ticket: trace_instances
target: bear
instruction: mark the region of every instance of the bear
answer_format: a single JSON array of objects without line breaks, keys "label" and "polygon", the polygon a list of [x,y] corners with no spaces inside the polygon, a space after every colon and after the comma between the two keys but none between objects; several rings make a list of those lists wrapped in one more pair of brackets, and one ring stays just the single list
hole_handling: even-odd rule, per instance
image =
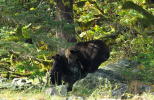
[{"label": "bear", "polygon": [[100,64],[108,59],[110,55],[110,51],[108,46],[103,42],[105,41],[99,40],[93,40],[85,42],[80,42],[71,47],[68,48],[60,52],[53,56],[52,57],[54,60],[52,67],[53,67],[50,71],[50,78],[51,84],[56,84],[58,85],[63,84],[62,81],[68,84],[68,90],[71,90],[74,83],[78,80],[84,77],[89,73],[91,73],[95,72],[98,68]]},{"label": "bear", "polygon": [[76,44],[76,45],[65,50],[65,56],[68,60],[68,64],[71,65],[78,62],[79,64],[80,62],[80,66],[84,72],[88,73],[95,72],[98,68],[100,64],[108,59],[110,55],[110,51],[108,46],[101,40],[93,40],[85,42],[80,42]]},{"label": "bear", "polygon": [[[53,66],[52,64],[52,69],[50,71],[50,82],[52,85],[56,85],[67,84],[68,88],[67,87],[68,91],[70,91],[72,90],[73,83],[74,83],[81,78],[80,72],[81,73],[78,66],[75,66],[75,64],[71,65],[68,64],[68,61],[64,54],[60,53],[61,54],[57,54],[51,58],[54,59]],[[65,83],[62,83],[63,82]]]}]

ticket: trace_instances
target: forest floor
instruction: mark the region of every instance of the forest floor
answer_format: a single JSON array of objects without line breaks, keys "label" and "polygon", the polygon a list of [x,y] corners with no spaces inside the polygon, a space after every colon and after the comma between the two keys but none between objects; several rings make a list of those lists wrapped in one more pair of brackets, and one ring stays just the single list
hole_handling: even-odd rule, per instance
[{"label": "forest floor", "polygon": [[[75,97],[71,99],[68,99],[68,97],[52,96],[48,96],[50,95],[44,94],[46,93],[42,91],[38,92],[40,91],[32,91],[34,92],[27,91],[29,92],[25,91],[16,91],[6,90],[2,90],[4,91],[0,91],[0,100],[122,100],[124,99],[119,99],[103,98],[99,97],[99,94],[98,97],[92,98],[94,97],[89,97],[85,99],[83,98],[75,98]],[[152,95],[148,93],[145,93],[139,96],[137,95],[130,99],[127,100],[154,100],[154,95]]]},{"label": "forest floor", "polygon": [[33,92],[19,91],[4,90],[2,91],[0,91],[0,100],[51,100],[51,97],[50,96],[45,94],[46,93],[40,92]]}]

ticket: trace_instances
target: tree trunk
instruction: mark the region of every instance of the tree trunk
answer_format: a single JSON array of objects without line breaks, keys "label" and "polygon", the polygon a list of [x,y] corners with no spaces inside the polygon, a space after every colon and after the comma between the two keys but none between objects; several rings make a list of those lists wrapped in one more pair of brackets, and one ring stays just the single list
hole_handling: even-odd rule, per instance
[{"label": "tree trunk", "polygon": [[69,42],[76,42],[75,35],[75,28],[73,24],[74,24],[73,15],[73,0],[55,0],[56,4],[56,20],[57,20],[59,24],[57,28],[56,35],[57,37],[65,40]]}]

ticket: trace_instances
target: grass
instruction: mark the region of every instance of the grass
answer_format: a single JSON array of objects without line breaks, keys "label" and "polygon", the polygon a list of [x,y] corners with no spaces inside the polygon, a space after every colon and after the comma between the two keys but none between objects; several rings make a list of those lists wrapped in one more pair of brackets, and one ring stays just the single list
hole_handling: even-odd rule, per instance
[{"label": "grass", "polygon": [[[34,90],[33,92],[31,91],[27,92],[23,91],[16,91],[6,90],[2,90],[4,91],[0,91],[0,100],[67,100],[66,97],[54,96],[50,96],[44,93],[43,91],[41,92]],[[143,93],[143,94],[139,96],[137,95],[136,95],[132,98],[128,100],[154,100],[154,95],[153,95],[149,93]],[[90,97],[86,99],[89,100],[121,100],[119,99],[113,99],[109,98],[111,99],[108,98],[108,99],[104,97],[102,97],[98,95],[99,96],[94,97]],[[70,100],[80,100],[82,99],[75,98],[73,99]]]},{"label": "grass", "polygon": [[4,90],[5,91],[1,91],[0,94],[0,100],[51,100],[49,96],[45,95],[46,94],[39,92],[41,93],[37,92],[33,92],[29,93],[31,92],[27,93],[24,91],[18,91]]}]

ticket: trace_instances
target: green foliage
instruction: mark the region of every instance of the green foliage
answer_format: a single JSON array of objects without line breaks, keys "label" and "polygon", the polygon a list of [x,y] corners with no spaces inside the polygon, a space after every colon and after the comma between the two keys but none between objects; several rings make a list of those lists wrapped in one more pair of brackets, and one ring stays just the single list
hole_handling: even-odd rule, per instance
[{"label": "green foliage", "polygon": [[[82,0],[75,0],[73,7],[74,11],[74,18],[75,24],[69,24],[64,21],[56,21],[56,17],[55,2],[52,0],[32,0],[28,1],[24,0],[0,0],[0,50],[0,69],[4,70],[6,75],[6,71],[12,73],[24,74],[28,74],[32,78],[42,76],[49,70],[51,62],[50,56],[62,48],[66,48],[70,46],[67,42],[60,39],[55,38],[56,31],[59,26],[63,26],[65,32],[69,33],[73,33],[74,30],[71,30],[75,27],[77,32],[78,40],[81,41],[97,39],[103,39],[112,47],[111,60],[115,58],[118,59],[119,56],[128,57],[141,63],[144,67],[138,74],[145,81],[152,82],[154,81],[152,78],[154,70],[153,68],[154,64],[153,60],[154,56],[154,45],[153,41],[154,25],[154,9],[150,6],[148,4],[146,0]],[[31,44],[26,42],[27,39],[31,39],[33,43]],[[63,0],[64,4],[68,7],[69,3]]]},{"label": "green foliage", "polygon": [[[152,78],[154,74],[153,62],[154,54],[154,44],[153,39],[154,27],[154,23],[153,18],[154,20],[154,15],[153,8],[150,8],[146,0],[120,0],[115,1],[113,0],[104,0],[106,1],[98,0],[86,0],[82,1],[78,0],[74,8],[76,12],[75,14],[76,20],[75,20],[78,24],[80,27],[76,29],[81,31],[81,32],[79,36],[81,39],[87,40],[98,39],[104,39],[104,37],[109,45],[115,44],[112,47],[113,52],[111,54],[111,60],[115,58],[116,59],[122,58],[123,57],[127,57],[141,63],[141,66],[136,70],[140,70],[140,71],[136,73],[132,73],[132,75],[129,75],[130,77],[135,76],[141,80],[144,81],[154,83],[153,78]],[[125,74],[130,74],[132,70],[127,70],[129,71]]]},{"label": "green foliage", "polygon": [[[120,23],[122,26],[120,26],[123,30],[123,26],[130,26],[129,27],[131,28],[127,28],[127,31],[121,35],[118,35],[117,39],[116,37],[117,46],[120,46],[121,43],[122,47],[123,48],[119,47],[125,52],[124,55],[136,61],[141,63],[141,66],[138,66],[138,70],[141,70],[138,72],[131,75],[135,77],[140,79],[138,80],[141,80],[145,82],[149,82],[154,83],[153,77],[154,73],[153,61],[154,55],[154,45],[153,36],[151,36],[153,32],[153,23],[154,21],[152,21],[154,17],[153,16],[151,13],[153,13],[152,10],[147,9],[149,8],[144,8],[145,6],[145,1],[137,1],[137,0],[133,3],[134,2],[127,2],[122,5],[124,7],[121,9],[115,9],[119,12],[114,11],[119,15],[119,19],[116,18],[119,24]],[[119,28],[114,27],[116,31],[114,31],[115,33],[121,28],[117,27]],[[124,9],[124,8],[127,4],[127,10]],[[136,3],[140,4],[138,5],[134,4]],[[120,8],[120,5],[119,6]],[[136,35],[137,34],[139,35]]]},{"label": "green foliage", "polygon": [[[53,2],[52,1],[48,2],[48,1],[33,0],[27,1],[21,0],[17,0],[11,1],[1,0],[0,7],[0,12],[1,10],[0,17],[0,66],[0,70],[3,70],[0,74],[6,76],[7,73],[10,73],[12,75],[9,77],[22,77],[39,78],[40,82],[41,81],[41,77],[45,76],[45,74],[51,67],[52,60],[50,58],[51,54],[52,55],[61,48],[65,48],[69,46],[71,44],[68,44],[60,39],[55,38],[55,29],[60,25],[65,23],[63,22],[58,22],[54,20],[55,18],[55,6]],[[65,25],[65,29],[68,30],[73,27],[69,25]],[[30,39],[32,43],[28,42],[25,42],[29,39]]]},{"label": "green foliage", "polygon": [[[112,85],[110,81],[106,79],[104,85],[100,85],[102,84],[98,85],[98,86],[93,92],[91,95],[91,97],[95,97],[96,98],[98,96],[108,98],[112,96],[113,84]],[[115,87],[115,89],[116,89],[116,88]]]},{"label": "green foliage", "polygon": [[[154,72],[154,41],[152,37],[144,36],[146,37],[141,36],[139,37],[138,38],[133,40],[132,42],[133,46],[136,46],[134,47],[133,47],[136,52],[137,52],[137,56],[133,57],[133,59],[141,63],[141,65],[142,63],[144,67],[142,68],[141,72],[138,73],[141,77],[142,80],[145,81],[149,82],[154,83],[154,78],[153,80]],[[139,47],[138,49],[136,48]]]},{"label": "green foliage", "polygon": [[[113,39],[118,38],[119,35],[125,36],[128,35],[132,37],[133,39],[136,34],[152,34],[153,30],[153,16],[154,15],[150,14],[154,12],[146,6],[145,3],[146,2],[145,0],[139,1],[141,0],[129,1],[128,2],[124,0],[122,1],[112,1],[108,0],[104,1],[96,0],[86,0],[84,1],[84,5],[82,8],[78,7],[78,1],[74,8],[76,12],[75,14],[76,20],[76,21],[79,25],[81,27],[76,29],[81,31],[80,37],[87,40],[96,39],[101,39],[105,37],[108,37]],[[128,37],[121,39],[125,41]],[[96,28],[97,25],[97,30],[95,30]],[[117,41],[113,41],[111,42],[115,42]]]},{"label": "green foliage", "polygon": [[76,16],[74,17],[77,17],[76,20],[80,27],[81,28],[77,30],[81,30],[82,32],[80,36],[85,39],[89,40],[94,39],[99,39],[106,36],[112,34],[110,33],[115,33],[116,28],[115,27],[114,22],[115,24],[118,19],[118,17],[116,17],[117,13],[119,9],[120,4],[119,1],[112,1],[108,0],[104,1],[96,0],[87,0],[82,8],[78,8],[78,5],[75,5]]},{"label": "green foliage", "polygon": [[127,40],[127,42],[120,47],[121,51],[124,51],[123,54],[124,55],[130,59],[131,59],[138,62],[139,63],[141,64],[134,70],[135,69],[131,69],[124,71],[125,73],[124,77],[127,76],[131,76],[126,78],[129,80],[134,79],[140,80],[146,82],[152,83],[154,82],[153,78],[154,72],[153,74],[154,70],[154,66],[153,68],[154,64],[153,62],[154,54],[154,42],[153,37],[149,36],[145,36],[139,35],[137,37],[131,40]]}]

